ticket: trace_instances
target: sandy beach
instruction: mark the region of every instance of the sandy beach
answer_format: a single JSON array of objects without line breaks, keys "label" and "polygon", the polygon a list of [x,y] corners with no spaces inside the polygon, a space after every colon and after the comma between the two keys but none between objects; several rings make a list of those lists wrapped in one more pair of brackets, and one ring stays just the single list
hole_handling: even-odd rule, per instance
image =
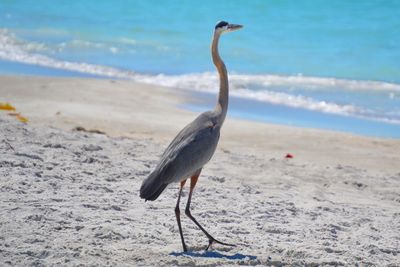
[{"label": "sandy beach", "polygon": [[[183,255],[174,213],[178,184],[169,186],[157,201],[145,203],[138,194],[141,183],[155,166],[160,155],[179,130],[196,117],[197,113],[180,108],[183,103],[196,100],[189,92],[119,80],[99,79],[8,76],[0,76],[0,102],[9,102],[30,121],[25,124],[8,115],[6,111],[0,111],[0,263],[6,266],[93,266],[210,266],[249,265],[274,266],[400,266],[400,140],[365,137],[344,133],[283,126],[234,119],[228,116],[221,133],[221,139],[215,155],[203,170],[192,200],[192,213],[209,231],[222,241],[237,244],[234,248],[214,245],[212,252],[203,253],[208,240],[187,217],[182,217],[183,229],[190,252]],[[75,127],[82,127],[88,131],[78,131]],[[295,157],[286,160],[288,152]],[[185,190],[182,207],[188,195]],[[100,133],[86,132],[94,129]]]}]

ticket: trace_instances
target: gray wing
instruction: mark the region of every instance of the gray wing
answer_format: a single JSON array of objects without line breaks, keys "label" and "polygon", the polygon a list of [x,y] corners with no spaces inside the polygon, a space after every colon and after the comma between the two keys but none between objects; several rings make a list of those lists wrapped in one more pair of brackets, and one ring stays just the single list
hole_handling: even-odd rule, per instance
[{"label": "gray wing", "polygon": [[217,146],[220,134],[220,126],[217,125],[214,119],[212,112],[205,112],[199,116],[191,123],[186,126],[174,139],[167,148],[161,157],[161,159],[155,170],[162,174],[160,178],[166,183],[178,182],[190,176],[199,169],[203,167],[211,158],[214,153]]},{"label": "gray wing", "polygon": [[205,112],[188,125],[178,134],[167,148],[161,157],[160,161],[153,172],[144,180],[140,189],[140,197],[149,200],[156,200],[169,183],[181,181],[187,178],[203,167],[210,159],[214,153],[219,139],[220,131],[220,127],[217,123],[213,112]]}]

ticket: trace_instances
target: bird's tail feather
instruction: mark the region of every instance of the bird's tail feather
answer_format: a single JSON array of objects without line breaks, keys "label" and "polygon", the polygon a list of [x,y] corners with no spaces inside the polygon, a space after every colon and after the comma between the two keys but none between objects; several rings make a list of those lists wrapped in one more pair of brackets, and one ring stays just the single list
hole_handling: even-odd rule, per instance
[{"label": "bird's tail feather", "polygon": [[162,179],[159,179],[160,175],[159,173],[155,171],[149,175],[149,177],[144,180],[140,189],[140,197],[146,200],[147,201],[148,200],[153,201],[157,199],[167,186],[169,184],[166,184],[159,181]]}]

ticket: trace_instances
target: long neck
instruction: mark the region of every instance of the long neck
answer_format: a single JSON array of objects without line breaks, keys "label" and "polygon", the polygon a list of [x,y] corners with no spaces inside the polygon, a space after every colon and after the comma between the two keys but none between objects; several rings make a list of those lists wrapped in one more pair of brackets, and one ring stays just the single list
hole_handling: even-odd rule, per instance
[{"label": "long neck", "polygon": [[220,34],[215,33],[212,42],[212,57],[214,65],[215,65],[219,75],[220,86],[217,104],[216,103],[215,111],[218,116],[218,121],[221,126],[224,121],[226,116],[228,106],[229,90],[228,78],[227,71],[226,67],[219,54],[218,49],[218,45]]}]

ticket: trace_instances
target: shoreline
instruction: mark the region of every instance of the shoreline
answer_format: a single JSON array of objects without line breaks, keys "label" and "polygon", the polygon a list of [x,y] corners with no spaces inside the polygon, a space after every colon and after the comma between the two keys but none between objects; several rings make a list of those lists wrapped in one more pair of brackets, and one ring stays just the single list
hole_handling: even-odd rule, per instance
[{"label": "shoreline", "polygon": [[[234,96],[230,96],[230,114],[233,119],[243,120],[280,126],[293,127],[297,128],[326,131],[334,133],[341,133],[373,138],[395,140],[400,140],[400,132],[397,134],[398,130],[400,131],[400,126],[394,123],[387,123],[344,115],[332,114],[292,107],[258,101]],[[201,92],[195,91],[190,93],[200,99],[192,103],[187,103],[181,106],[187,109],[196,112],[201,112],[214,105],[215,99],[215,94],[207,92]]]},{"label": "shoreline", "polygon": [[[34,124],[49,125],[67,130],[80,126],[86,129],[95,129],[105,132],[111,136],[120,136],[150,138],[154,138],[167,143],[188,123],[200,113],[182,109],[182,106],[198,101],[203,101],[188,91],[144,84],[125,80],[79,78],[64,78],[28,76],[0,76],[2,101],[8,101],[13,105]],[[354,157],[352,163],[362,168],[375,168],[379,170],[398,170],[397,162],[400,162],[400,157],[396,151],[400,151],[400,139],[366,137],[348,133],[315,129],[271,124],[260,122],[230,118],[228,109],[228,116],[221,133],[220,148],[229,151],[239,148],[249,152],[259,153],[278,158],[282,157],[288,153],[296,154],[295,160],[320,163],[327,165],[346,165],[348,156]],[[373,149],[378,153],[369,153]]]},{"label": "shoreline", "polygon": [[[299,105],[298,101],[307,101],[307,97],[293,95],[287,95],[283,101],[282,96],[272,94],[273,101],[263,101],[263,95],[249,97],[242,93],[236,96],[233,90],[230,97],[230,110],[231,116],[240,119],[265,123],[323,130],[347,133],[370,137],[396,139],[400,139],[400,125],[395,118],[367,116],[362,112],[346,113],[346,106],[338,107],[328,101],[318,101]],[[206,82],[201,90],[191,87],[192,77],[178,74],[161,78],[156,74],[125,73],[121,76],[112,77],[108,74],[92,74],[69,70],[11,62],[14,70],[9,75],[2,73],[0,76],[17,76],[21,73],[25,73],[24,68],[27,73],[21,76],[43,77],[118,80],[122,81],[131,80],[138,83],[144,82],[155,87],[161,87],[165,84],[176,90],[173,84],[189,94],[199,96],[205,104],[202,108],[207,108],[214,105],[214,96],[207,86]],[[389,90],[388,85],[394,91],[388,91],[388,97],[396,98],[397,93],[400,89],[399,85],[391,82],[366,80],[351,80],[332,77],[312,77],[276,75],[271,73],[272,81],[266,80],[267,83],[285,80],[289,83],[284,86],[290,88],[295,83],[302,83],[306,82],[296,79],[309,79],[310,86],[323,86],[319,83],[323,82],[326,87],[333,82],[338,84],[338,88],[344,87],[352,93],[353,82],[364,84],[358,90],[362,90],[366,88],[380,90]],[[199,73],[197,80],[209,79],[213,80],[216,77],[209,77],[210,72]],[[184,108],[193,111],[199,111],[200,106],[195,103],[194,105],[183,105]],[[239,84],[246,81],[245,77],[240,77]],[[180,85],[176,78],[181,75],[178,79],[182,81],[185,86]],[[315,110],[308,105],[318,106]],[[231,84],[235,79],[232,73]],[[349,104],[348,108],[357,108]],[[294,100],[286,99],[293,96]],[[336,108],[340,110],[328,111]],[[258,93],[255,89],[253,93]],[[192,88],[192,90],[185,89]]]}]

